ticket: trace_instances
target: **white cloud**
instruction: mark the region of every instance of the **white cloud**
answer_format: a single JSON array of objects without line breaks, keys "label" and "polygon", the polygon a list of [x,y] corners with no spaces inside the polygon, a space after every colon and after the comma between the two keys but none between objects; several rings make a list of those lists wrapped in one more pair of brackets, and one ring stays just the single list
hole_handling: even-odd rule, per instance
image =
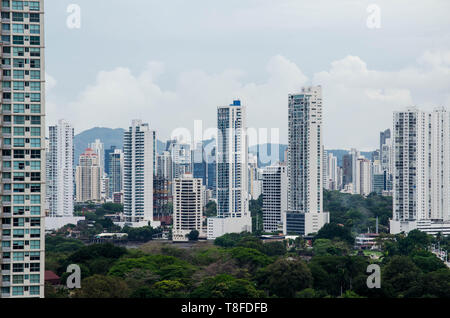
[{"label": "white cloud", "polygon": [[[164,65],[159,62],[149,62],[139,74],[134,74],[127,68],[119,67],[110,71],[99,72],[96,81],[82,92],[76,100],[61,108],[50,93],[47,105],[47,112],[51,123],[62,117],[71,119],[78,132],[95,126],[116,127],[127,127],[132,119],[141,118],[157,130],[161,138],[167,138],[174,128],[183,127],[193,130],[193,121],[201,118],[204,122],[204,128],[216,126],[216,106],[230,103],[234,98],[240,98],[248,108],[248,126],[268,128],[280,127],[282,142],[286,142],[287,130],[287,94],[295,91],[311,82],[296,64],[280,55],[270,59],[266,67],[267,79],[260,83],[245,82],[245,71],[231,69],[215,74],[209,74],[200,70],[187,71],[178,75],[174,90],[167,90],[158,85],[158,79],[164,72]],[[413,104],[420,106],[443,105],[450,101],[448,86],[450,82],[449,51],[427,51],[418,61],[416,65],[390,72],[370,69],[358,56],[351,56],[332,62],[328,70],[316,73],[312,78],[312,83],[323,86],[324,98],[325,144],[328,148],[347,147],[357,147],[363,149],[373,149],[378,144],[378,132],[392,125],[392,111],[402,109]]]}]

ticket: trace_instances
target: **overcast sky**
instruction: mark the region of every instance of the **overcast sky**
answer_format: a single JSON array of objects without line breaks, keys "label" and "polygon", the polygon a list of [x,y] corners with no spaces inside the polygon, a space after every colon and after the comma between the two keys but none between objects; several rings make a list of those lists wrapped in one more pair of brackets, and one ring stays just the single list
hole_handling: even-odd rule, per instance
[{"label": "overcast sky", "polygon": [[[157,130],[160,139],[166,139],[177,126],[192,129],[194,120],[203,120],[205,128],[215,127],[217,106],[229,104],[237,97],[248,107],[248,125],[257,128],[280,128],[281,142],[287,142],[287,95],[306,85],[322,85],[324,97],[324,142],[327,149],[356,147],[362,150],[376,149],[379,141],[379,131],[392,126],[392,112],[414,105],[429,111],[436,106],[450,106],[450,0],[391,0],[387,1],[291,0],[46,0],[47,123],[51,125],[62,117],[71,120],[77,133],[93,127],[126,128],[132,119],[140,118]],[[81,7],[81,29],[67,28],[67,6],[74,3]],[[368,28],[367,19],[375,11],[367,12],[368,6],[373,3],[380,8],[380,28]]]}]

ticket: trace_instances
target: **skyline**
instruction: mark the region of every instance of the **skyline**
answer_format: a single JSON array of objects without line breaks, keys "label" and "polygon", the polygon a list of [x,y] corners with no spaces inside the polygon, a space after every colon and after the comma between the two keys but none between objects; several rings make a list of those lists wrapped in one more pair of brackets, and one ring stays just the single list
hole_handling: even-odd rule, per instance
[{"label": "skyline", "polygon": [[[192,127],[194,120],[203,119],[206,127],[214,127],[215,108],[234,98],[240,98],[248,107],[248,127],[280,128],[282,143],[287,144],[286,96],[308,85],[322,85],[324,90],[324,119],[329,123],[324,132],[324,143],[327,148],[357,148],[362,150],[375,149],[379,141],[375,132],[391,127],[393,111],[416,105],[425,110],[449,105],[450,97],[444,84],[450,81],[450,43],[447,36],[450,25],[444,13],[449,4],[443,1],[434,1],[430,4],[412,4],[402,1],[392,4],[385,1],[377,1],[381,9],[381,29],[369,29],[366,25],[368,2],[348,1],[339,5],[324,0],[319,4],[301,4],[290,1],[273,2],[207,3],[201,0],[188,6],[177,1],[166,4],[156,1],[139,5],[154,21],[142,14],[127,15],[134,5],[110,9],[107,13],[100,9],[101,2],[78,1],[81,10],[81,29],[69,29],[65,26],[67,1],[47,1],[48,45],[48,125],[53,124],[57,119],[70,117],[78,131],[96,127],[126,128],[131,118],[142,118],[158,131],[162,139],[168,139],[171,129],[178,127]],[[129,116],[123,116],[123,104],[127,105]],[[112,40],[112,33],[118,33],[120,41]],[[273,11],[279,13],[275,19],[268,14]],[[126,23],[128,16],[133,16],[133,23]],[[248,16],[260,16],[256,23]],[[292,22],[278,21],[287,16]],[[187,10],[172,10],[173,5]],[[174,26],[167,26],[167,21],[173,21]],[[116,25],[112,21],[125,21]],[[273,43],[269,49],[265,43]]]}]

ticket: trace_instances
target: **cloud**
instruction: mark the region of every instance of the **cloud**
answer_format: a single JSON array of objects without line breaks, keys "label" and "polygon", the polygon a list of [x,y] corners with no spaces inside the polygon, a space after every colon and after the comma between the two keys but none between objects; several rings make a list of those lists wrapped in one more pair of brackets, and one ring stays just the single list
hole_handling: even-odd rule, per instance
[{"label": "cloud", "polygon": [[326,148],[357,147],[363,150],[376,148],[378,141],[378,132],[392,126],[392,112],[413,105],[428,107],[444,105],[450,101],[448,86],[450,79],[449,51],[428,51],[418,58],[416,64],[396,71],[371,70],[359,56],[349,56],[332,62],[328,70],[316,73],[310,79],[303,73],[300,67],[282,55],[273,56],[266,65],[267,78],[259,83],[245,82],[246,74],[243,70],[231,69],[212,74],[199,70],[186,71],[178,75],[173,89],[164,89],[159,81],[166,69],[163,63],[154,61],[147,63],[139,74],[133,74],[129,68],[119,67],[112,70],[99,72],[94,83],[85,88],[76,99],[65,107],[60,107],[51,93],[47,105],[47,112],[51,122],[63,117],[71,119],[77,132],[96,126],[127,128],[132,119],[140,118],[157,130],[161,139],[168,138],[175,128],[184,127],[192,130],[194,120],[203,120],[204,128],[216,127],[216,106],[229,104],[234,98],[240,98],[247,107],[248,126],[258,128],[280,128],[282,142],[286,142],[287,132],[287,95],[308,84],[322,85],[324,97],[324,139]]}]

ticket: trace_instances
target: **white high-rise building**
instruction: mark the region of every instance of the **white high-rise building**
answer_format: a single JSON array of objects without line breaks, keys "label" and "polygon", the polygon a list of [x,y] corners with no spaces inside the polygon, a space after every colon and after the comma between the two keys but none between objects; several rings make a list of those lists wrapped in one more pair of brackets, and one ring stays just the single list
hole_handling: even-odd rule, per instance
[{"label": "white high-rise building", "polygon": [[101,201],[102,180],[101,173],[101,167],[100,167],[98,154],[91,148],[87,148],[84,153],[80,155],[79,160],[79,164],[76,169],[76,201],[81,203],[90,201],[97,202]]},{"label": "white high-rise building", "polygon": [[153,220],[153,184],[154,162],[154,148],[156,137],[156,132],[150,129],[148,124],[144,124],[141,120],[133,120],[129,130],[124,133],[124,177],[123,181],[124,199],[124,212],[125,224],[136,227],[145,226],[150,222],[152,227],[160,225]]},{"label": "white high-rise building", "polygon": [[352,185],[353,193],[355,194],[359,194],[360,190],[359,189],[359,183],[360,177],[358,173],[358,160],[361,156],[360,153],[361,152],[356,149],[352,148],[350,151],[351,158],[351,162],[352,168],[351,166],[352,176]]},{"label": "white high-rise building", "polygon": [[74,157],[74,128],[68,121],[61,119],[56,126],[49,126],[49,146],[47,156],[47,200],[50,217],[69,217],[73,216],[74,190],[74,169],[73,165]]},{"label": "white high-rise building", "polygon": [[282,215],[287,209],[287,202],[288,182],[287,165],[275,165],[264,168],[263,175],[263,228],[264,232],[275,232],[280,230],[280,226],[282,223]]},{"label": "white high-rise building", "polygon": [[203,237],[202,221],[204,201],[204,188],[202,184],[202,179],[198,178],[193,178],[193,174],[186,174],[180,178],[175,178],[173,184],[173,224],[172,237],[173,241],[188,241],[187,235],[192,231],[197,230]]},{"label": "white high-rise building", "polygon": [[239,100],[235,100],[232,105],[218,107],[218,130],[216,154],[217,167],[216,172],[217,199],[218,205],[218,217],[208,219],[208,239],[213,239],[224,234],[234,232],[251,231],[251,216],[249,212],[248,171],[248,148],[246,118],[246,107],[242,105]]},{"label": "white high-rise building", "polygon": [[172,170],[172,174],[173,178],[178,178],[182,177],[185,173],[192,173],[192,169],[191,164],[192,166],[191,146],[188,144],[184,144],[175,140],[171,144],[169,148],[171,154]]},{"label": "white high-rise building", "polygon": [[367,196],[371,193],[372,189],[372,165],[370,160],[362,157],[360,157],[357,161],[356,172],[357,178],[356,182],[357,186],[357,194],[359,194],[363,196]]},{"label": "white high-rise building", "polygon": [[337,157],[332,154],[333,153],[328,153],[328,155],[326,158],[326,175],[327,183],[325,187],[324,188],[328,190],[338,190],[339,188],[339,179],[338,170]]},{"label": "white high-rise building", "polygon": [[0,250],[0,298],[44,298],[45,229],[44,225],[46,193],[45,114],[45,67],[44,0],[33,1],[2,1],[0,8],[2,24],[1,37],[1,48],[2,62],[0,66],[2,77],[0,120],[1,131],[0,136]]},{"label": "white high-rise building", "polygon": [[421,111],[416,108],[410,108],[405,111],[399,112],[394,112],[394,188],[393,217],[391,221],[391,233],[408,232],[416,228],[432,233],[438,228],[443,232],[450,233],[450,224],[445,224],[449,219],[449,165],[450,161],[449,148],[449,126],[450,121],[449,114],[444,108],[437,109],[431,113]]},{"label": "white high-rise building", "polygon": [[102,177],[105,170],[105,156],[104,145],[101,141],[100,139],[96,139],[95,142],[91,143],[89,143],[88,148],[91,148],[98,156],[99,164],[101,168],[101,171]]},{"label": "white high-rise building", "polygon": [[289,114],[288,125],[289,129],[288,152],[288,176],[289,180],[288,193],[288,210],[283,217],[284,234],[291,234],[307,235],[319,231],[329,220],[329,213],[323,212],[323,151],[322,142],[323,138],[322,125],[322,86],[306,87],[298,93],[289,95]]}]

